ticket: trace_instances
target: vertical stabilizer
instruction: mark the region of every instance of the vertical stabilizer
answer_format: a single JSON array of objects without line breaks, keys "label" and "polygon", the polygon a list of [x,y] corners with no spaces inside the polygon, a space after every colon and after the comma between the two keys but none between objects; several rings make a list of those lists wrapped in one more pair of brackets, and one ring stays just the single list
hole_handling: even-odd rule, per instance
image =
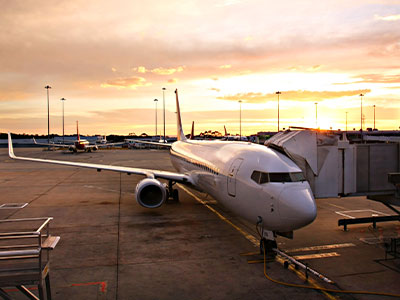
[{"label": "vertical stabilizer", "polygon": [[225,137],[228,136],[228,135],[225,125],[224,126]]},{"label": "vertical stabilizer", "polygon": [[76,121],[77,129],[77,140],[80,141],[79,129],[78,125],[78,121]]},{"label": "vertical stabilizer", "polygon": [[176,104],[177,122],[177,140],[180,141],[185,141],[186,139],[186,138],[183,132],[181,118],[179,103],[178,96],[178,92],[176,88],[175,92],[176,96]]},{"label": "vertical stabilizer", "polygon": [[192,121],[192,127],[191,132],[190,139],[194,139],[194,121]]}]

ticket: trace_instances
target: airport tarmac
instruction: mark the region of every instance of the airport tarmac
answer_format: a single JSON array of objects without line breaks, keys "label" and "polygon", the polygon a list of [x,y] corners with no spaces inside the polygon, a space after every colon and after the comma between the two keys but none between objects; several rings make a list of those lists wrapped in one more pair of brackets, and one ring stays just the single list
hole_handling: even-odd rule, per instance
[{"label": "airport tarmac", "polygon": [[[249,264],[247,260],[261,260],[261,255],[239,255],[258,251],[256,227],[236,217],[215,202],[210,196],[179,186],[180,203],[168,203],[157,209],[146,209],[137,204],[134,198],[135,185],[144,177],[103,171],[98,174],[95,170],[10,160],[6,148],[1,148],[0,153],[0,205],[6,203],[29,203],[26,207],[19,209],[0,209],[0,219],[52,216],[51,233],[62,238],[51,254],[51,286],[53,299],[310,299],[384,299],[383,296],[337,294],[284,286],[270,281],[264,277],[262,263]],[[400,294],[400,258],[394,259],[389,255],[386,261],[383,243],[400,235],[400,222],[379,223],[375,230],[371,224],[350,225],[346,232],[336,224],[339,218],[390,214],[394,213],[382,204],[360,197],[342,198],[317,199],[318,211],[317,219],[310,225],[295,232],[293,240],[278,237],[278,247],[335,282],[331,284],[325,283],[310,274],[309,279],[317,286],[336,289],[371,291]],[[112,150],[73,154],[60,151],[45,151],[40,148],[15,148],[15,155],[167,170],[173,170],[167,150]],[[284,282],[310,285],[304,281],[304,270],[294,271],[283,268],[282,259],[268,263],[267,274],[273,278]],[[16,299],[27,299],[10,287],[9,294]]]}]

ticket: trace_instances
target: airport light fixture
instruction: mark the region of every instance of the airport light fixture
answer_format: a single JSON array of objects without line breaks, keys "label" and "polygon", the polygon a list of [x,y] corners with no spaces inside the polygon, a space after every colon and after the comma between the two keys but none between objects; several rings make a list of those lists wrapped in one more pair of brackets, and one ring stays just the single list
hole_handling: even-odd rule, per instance
[{"label": "airport light fixture", "polygon": [[375,111],[376,105],[373,105],[374,111],[374,125],[373,129],[375,130],[376,129],[375,122]]},{"label": "airport light fixture", "polygon": [[[45,88],[47,91],[47,108],[48,124],[48,144],[50,144],[49,123],[49,89],[50,89],[52,88],[48,85],[46,85]],[[48,146],[48,150],[50,150],[50,146]]]},{"label": "airport light fixture", "polygon": [[158,99],[154,99],[155,105],[155,136],[157,136],[157,105]]},{"label": "airport light fixture", "polygon": [[318,121],[317,116],[318,116],[317,113],[317,107],[318,103],[316,102],[314,103],[316,107],[316,115],[315,126],[316,130],[318,127],[317,123],[318,125],[317,119]]},{"label": "airport light fixture", "polygon": [[165,92],[166,88],[164,87],[162,88],[163,92],[163,121],[164,125],[163,123],[164,127],[164,139],[163,141],[165,144],[166,140],[165,125]]},{"label": "airport light fixture", "polygon": [[63,117],[62,121],[63,127],[63,144],[65,143],[64,140],[64,135],[65,137],[64,130],[64,102],[66,99],[64,98],[59,99],[62,101],[62,107]]},{"label": "airport light fixture", "polygon": [[241,139],[242,134],[241,131],[241,106],[242,100],[237,101],[239,102],[240,106],[240,141]]},{"label": "airport light fixture", "polygon": [[282,93],[279,91],[278,91],[274,94],[277,94],[278,98],[278,133],[279,131],[279,127],[280,129],[279,122],[279,97]]},{"label": "airport light fixture", "polygon": [[364,96],[365,95],[361,93],[360,96],[359,94],[361,100],[360,104],[361,108],[361,114],[360,121],[361,125],[360,130],[362,133],[363,127],[362,122],[363,118],[362,107],[362,101]]}]

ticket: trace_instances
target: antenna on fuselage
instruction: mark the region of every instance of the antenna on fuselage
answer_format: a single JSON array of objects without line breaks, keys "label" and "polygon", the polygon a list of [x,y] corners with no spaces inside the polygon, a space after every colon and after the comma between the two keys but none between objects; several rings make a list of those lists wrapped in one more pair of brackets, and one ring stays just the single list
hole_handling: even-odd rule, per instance
[{"label": "antenna on fuselage", "polygon": [[176,102],[177,120],[177,140],[180,141],[186,141],[186,138],[183,132],[181,119],[179,103],[178,96],[178,92],[176,88],[175,92],[176,96]]}]

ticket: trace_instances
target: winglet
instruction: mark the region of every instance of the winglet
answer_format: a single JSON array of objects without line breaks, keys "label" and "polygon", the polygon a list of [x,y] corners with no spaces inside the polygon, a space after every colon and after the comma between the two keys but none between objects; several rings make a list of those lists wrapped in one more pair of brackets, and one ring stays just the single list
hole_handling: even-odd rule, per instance
[{"label": "winglet", "polygon": [[12,141],[11,134],[12,133],[8,132],[8,140],[9,156],[10,158],[14,159],[17,157],[14,154]]},{"label": "winglet", "polygon": [[34,144],[37,144],[37,142],[35,138],[33,136],[33,140]]},{"label": "winglet", "polygon": [[181,118],[179,103],[178,96],[178,92],[176,88],[175,92],[176,96],[176,101],[177,119],[177,140],[180,141],[185,141],[186,139],[186,138],[183,132]]}]

